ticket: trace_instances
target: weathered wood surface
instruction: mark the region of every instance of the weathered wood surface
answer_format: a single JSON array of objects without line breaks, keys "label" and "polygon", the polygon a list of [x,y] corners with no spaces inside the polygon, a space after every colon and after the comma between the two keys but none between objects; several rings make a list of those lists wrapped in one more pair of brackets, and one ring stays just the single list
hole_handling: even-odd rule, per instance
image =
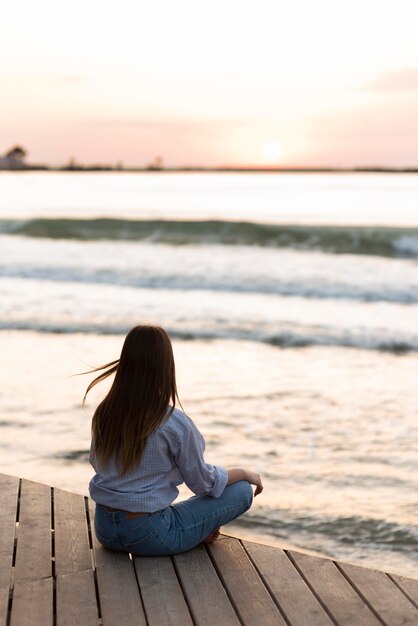
[{"label": "weathered wood surface", "polygon": [[68,492],[58,488],[54,488],[54,529],[55,551],[55,571],[56,575],[84,570],[92,568],[91,555],[91,551],[89,541],[84,497],[74,493]]},{"label": "weathered wood surface", "polygon": [[276,548],[224,535],[215,542],[172,557],[142,557],[108,550],[99,543],[94,532],[95,504],[90,498],[17,477],[0,474],[0,626],[166,626],[368,626],[418,626],[418,580],[361,566],[306,554],[295,550]]},{"label": "weathered wood surface", "polygon": [[49,577],[36,580],[27,580],[18,582],[15,586],[13,592],[13,610],[11,614],[11,626],[29,626],[41,624],[44,626],[53,626],[53,579],[50,575]]},{"label": "weathered wood surface", "polygon": [[340,563],[339,566],[341,570],[350,582],[365,599],[385,623],[390,624],[396,624],[399,615],[402,614],[402,626],[418,626],[418,610],[385,573],[380,571],[366,568],[351,564],[344,563]]},{"label": "weathered wood surface", "polygon": [[12,578],[12,566],[16,525],[16,519],[18,503],[19,480],[17,477],[0,474],[0,624],[2,624],[7,615],[9,600],[9,590]]},{"label": "weathered wood surface", "polygon": [[16,553],[14,576],[15,586],[19,581],[43,579],[52,575],[51,532],[51,488],[45,485],[23,479],[21,485],[18,538],[19,544],[19,549]]},{"label": "weathered wood surface", "polygon": [[291,550],[288,554],[312,590],[323,603],[340,626],[379,626],[380,622],[366,603],[356,592],[331,559],[321,559]]}]

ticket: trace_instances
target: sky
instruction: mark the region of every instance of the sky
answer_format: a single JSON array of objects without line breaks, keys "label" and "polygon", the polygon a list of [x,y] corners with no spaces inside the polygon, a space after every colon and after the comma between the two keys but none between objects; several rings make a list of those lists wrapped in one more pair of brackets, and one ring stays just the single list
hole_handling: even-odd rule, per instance
[{"label": "sky", "polygon": [[64,165],[72,158],[82,164],[146,166],[159,156],[164,166],[312,166],[319,167],[386,166],[405,167],[418,166],[418,3],[414,0],[352,0],[348,3],[337,0],[252,1],[144,0],[109,2],[105,0],[25,0],[3,4],[0,43],[0,155],[17,143],[28,149],[28,162]]}]

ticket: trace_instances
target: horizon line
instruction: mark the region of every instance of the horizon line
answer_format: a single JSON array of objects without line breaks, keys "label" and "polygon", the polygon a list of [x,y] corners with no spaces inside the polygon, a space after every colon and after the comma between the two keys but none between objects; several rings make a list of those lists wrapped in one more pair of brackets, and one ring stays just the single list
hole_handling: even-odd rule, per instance
[{"label": "horizon line", "polygon": [[274,173],[287,172],[324,173],[328,172],[353,173],[359,172],[406,173],[418,173],[418,166],[397,167],[376,165],[372,166],[312,166],[308,165],[300,166],[225,165],[213,166],[198,165],[194,166],[185,165],[179,166],[156,166],[150,165],[141,167],[137,166],[115,166],[104,164],[83,165],[79,164],[57,166],[37,164],[29,165],[25,163],[19,166],[11,167],[0,167],[0,172],[11,172],[39,171],[62,172],[91,172],[95,171],[114,172],[151,172],[155,173],[203,171],[212,172],[270,172]]}]

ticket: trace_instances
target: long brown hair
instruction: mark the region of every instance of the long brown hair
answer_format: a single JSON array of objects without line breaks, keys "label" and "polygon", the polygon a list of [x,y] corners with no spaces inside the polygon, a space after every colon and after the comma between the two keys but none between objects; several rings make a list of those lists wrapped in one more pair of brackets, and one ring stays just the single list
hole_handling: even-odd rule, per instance
[{"label": "long brown hair", "polygon": [[[175,409],[176,397],[182,406],[177,394],[174,357],[170,337],[162,327],[150,325],[138,325],[131,329],[125,339],[119,359],[84,373],[91,373],[103,369],[107,370],[94,379],[88,386],[82,402],[83,407],[88,392],[98,383],[114,373],[115,377],[109,392],[97,407],[93,415],[91,431],[97,460],[104,465],[115,455],[115,462],[119,463],[118,471],[123,475],[138,464],[145,446],[147,436],[162,422],[165,415],[170,416]],[[167,413],[170,398],[172,402],[172,409]]]}]

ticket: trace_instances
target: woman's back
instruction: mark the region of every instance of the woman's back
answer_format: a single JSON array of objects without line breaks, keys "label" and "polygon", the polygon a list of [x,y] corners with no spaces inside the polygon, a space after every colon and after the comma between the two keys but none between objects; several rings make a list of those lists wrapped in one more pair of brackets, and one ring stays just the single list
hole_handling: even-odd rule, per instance
[{"label": "woman's back", "polygon": [[[96,472],[89,484],[89,491],[93,500],[103,505],[127,511],[135,511],[154,512],[168,506],[175,500],[179,493],[177,486],[185,482],[195,494],[220,495],[228,481],[228,471],[223,467],[206,464],[203,459],[205,444],[204,438],[191,419],[181,409],[175,408],[169,418],[165,417],[157,428],[148,435],[139,465],[122,476],[118,472],[114,457],[103,467],[97,461],[94,454],[94,440],[92,440],[89,460]],[[167,409],[167,414],[173,408],[170,404]]]}]

